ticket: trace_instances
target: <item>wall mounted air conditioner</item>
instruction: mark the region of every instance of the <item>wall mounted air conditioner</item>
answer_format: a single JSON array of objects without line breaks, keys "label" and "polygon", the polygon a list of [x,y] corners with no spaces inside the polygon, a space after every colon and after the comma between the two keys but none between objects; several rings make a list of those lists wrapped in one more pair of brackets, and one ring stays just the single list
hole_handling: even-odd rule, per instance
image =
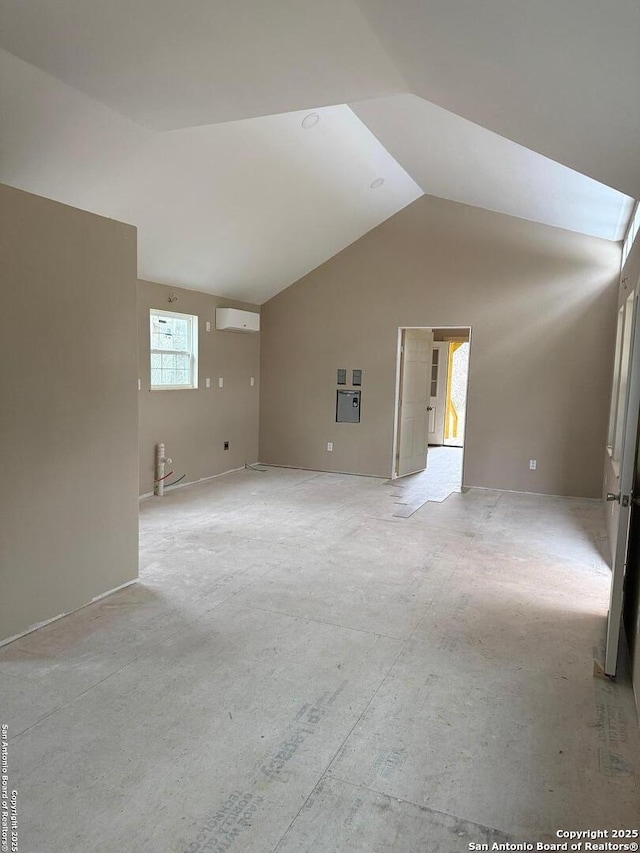
[{"label": "wall mounted air conditioner", "polygon": [[260,314],[255,312],[246,311],[232,308],[216,308],[216,329],[223,330],[241,332],[259,332],[260,328]]}]

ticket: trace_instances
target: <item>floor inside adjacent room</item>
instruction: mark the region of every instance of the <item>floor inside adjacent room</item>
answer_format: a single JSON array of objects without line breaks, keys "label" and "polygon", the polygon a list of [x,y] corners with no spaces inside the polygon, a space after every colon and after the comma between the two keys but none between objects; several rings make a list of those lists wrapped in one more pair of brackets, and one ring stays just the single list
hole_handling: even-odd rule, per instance
[{"label": "floor inside adjacent room", "polygon": [[394,515],[405,518],[410,517],[428,501],[440,502],[447,499],[453,492],[462,492],[463,464],[463,448],[451,446],[430,446],[428,449],[426,470],[394,480],[392,484],[396,491],[398,507]]},{"label": "floor inside adjacent room", "polygon": [[379,479],[270,468],[262,472],[247,470],[141,502],[141,581],[1,649],[3,721],[8,722],[12,786],[18,789],[22,851],[193,853],[227,850],[240,853],[403,853],[468,851],[470,842],[554,841],[558,829],[636,828],[640,806],[636,777],[640,763],[640,741],[631,688],[624,671],[616,682],[593,678],[593,658],[602,654],[610,575],[600,502],[474,490],[422,505],[408,518],[398,518],[395,487]]}]

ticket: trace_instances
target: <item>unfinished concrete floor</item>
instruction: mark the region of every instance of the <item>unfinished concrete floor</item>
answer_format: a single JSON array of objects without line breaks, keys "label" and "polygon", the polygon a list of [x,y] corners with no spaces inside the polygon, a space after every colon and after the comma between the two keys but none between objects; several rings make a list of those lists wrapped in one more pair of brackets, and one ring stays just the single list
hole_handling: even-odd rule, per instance
[{"label": "unfinished concrete floor", "polygon": [[239,473],[141,503],[142,557],[140,582],[0,650],[3,721],[9,724],[11,786],[19,791],[21,853],[139,853],[195,853],[228,850],[239,853],[407,853],[468,851],[470,842],[553,840],[557,829],[635,828],[640,814],[637,779],[640,746],[631,690],[623,676],[617,683],[592,678],[592,658],[602,646],[610,572],[600,553],[606,547],[600,503],[475,490],[426,505],[408,519],[394,517],[393,489],[379,480],[281,469]]}]

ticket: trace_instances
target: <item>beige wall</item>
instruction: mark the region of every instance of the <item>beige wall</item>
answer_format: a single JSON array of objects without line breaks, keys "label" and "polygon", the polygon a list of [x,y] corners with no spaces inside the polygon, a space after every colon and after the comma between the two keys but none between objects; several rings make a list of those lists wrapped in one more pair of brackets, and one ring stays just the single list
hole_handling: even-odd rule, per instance
[{"label": "beige wall", "polygon": [[0,640],[25,631],[33,625],[78,608],[99,595],[137,577],[137,548],[136,251],[135,228],[0,185],[0,279],[3,325],[0,340],[0,437],[2,478],[0,488]]},{"label": "beige wall", "polygon": [[[263,306],[260,460],[267,463],[386,476],[391,473],[398,326],[472,326],[465,485],[592,497],[601,495],[603,459],[615,331],[616,280],[620,257],[620,245],[426,196],[394,216]],[[363,368],[362,421],[359,425],[334,423],[336,367]],[[529,471],[528,459],[537,458],[537,471]],[[328,440],[334,443],[333,454],[325,451]]]},{"label": "beige wall", "polygon": [[[195,291],[140,281],[138,285],[138,318],[139,340],[138,372],[142,389],[139,394],[140,495],[153,492],[155,444],[165,442],[167,455],[172,458],[176,476],[186,475],[182,482],[192,482],[243,466],[247,462],[257,462],[260,359],[260,335],[215,330],[215,311],[217,306],[232,307],[259,312],[259,307]],[[199,388],[195,390],[150,391],[149,308],[156,308],[199,316]],[[211,378],[211,388],[204,387],[206,377]],[[207,319],[211,324],[211,332],[204,331]],[[169,304],[168,298],[175,294],[178,300]],[[231,448],[225,452],[223,443],[228,440]],[[224,380],[223,389],[218,388],[219,376]],[[255,379],[255,386],[250,385],[251,376]]]}]

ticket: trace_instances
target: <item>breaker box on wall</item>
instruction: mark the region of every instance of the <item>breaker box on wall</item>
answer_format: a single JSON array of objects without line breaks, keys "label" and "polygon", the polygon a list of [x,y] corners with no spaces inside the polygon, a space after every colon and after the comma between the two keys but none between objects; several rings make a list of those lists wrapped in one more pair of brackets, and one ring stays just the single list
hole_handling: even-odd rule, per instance
[{"label": "breaker box on wall", "polygon": [[231,308],[216,308],[216,329],[223,330],[241,332],[259,332],[260,328],[260,316],[258,313]]},{"label": "breaker box on wall", "polygon": [[360,423],[360,401],[361,391],[337,390],[336,413],[336,422],[353,423]]}]

